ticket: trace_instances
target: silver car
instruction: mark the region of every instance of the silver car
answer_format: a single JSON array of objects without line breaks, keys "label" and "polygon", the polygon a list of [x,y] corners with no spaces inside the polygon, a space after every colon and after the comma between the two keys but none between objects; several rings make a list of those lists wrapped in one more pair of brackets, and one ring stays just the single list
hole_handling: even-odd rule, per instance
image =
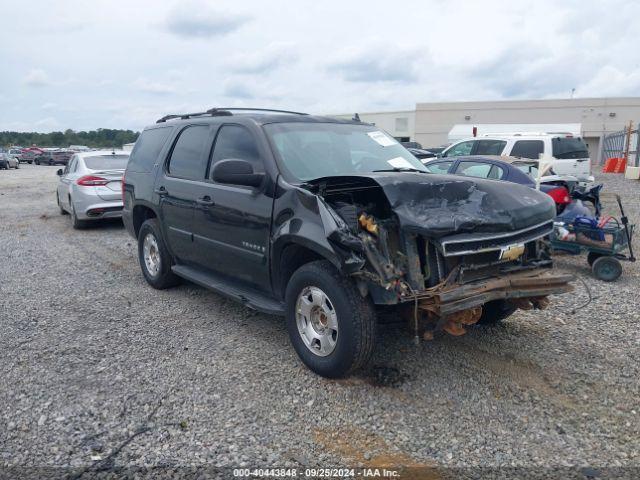
[{"label": "silver car", "polygon": [[13,168],[17,169],[20,167],[18,158],[8,153],[0,153],[0,168],[6,169]]},{"label": "silver car", "polygon": [[122,216],[122,185],[121,180],[129,158],[129,152],[108,150],[77,153],[73,155],[66,167],[57,171],[60,178],[56,193],[57,201],[61,214],[70,214],[73,222],[73,227],[77,229],[87,226],[90,221],[108,218],[116,218]]}]

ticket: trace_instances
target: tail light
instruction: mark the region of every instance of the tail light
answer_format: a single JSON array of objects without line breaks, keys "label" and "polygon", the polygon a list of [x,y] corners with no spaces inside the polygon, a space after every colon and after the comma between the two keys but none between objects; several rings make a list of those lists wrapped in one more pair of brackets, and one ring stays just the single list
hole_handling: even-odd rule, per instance
[{"label": "tail light", "polygon": [[76,184],[83,186],[103,186],[109,184],[110,180],[100,177],[91,175],[88,175],[81,177],[77,180]]},{"label": "tail light", "polygon": [[555,188],[546,192],[550,196],[551,196],[555,203],[565,205],[571,203],[571,198],[568,189],[565,187],[560,186],[560,187]]}]

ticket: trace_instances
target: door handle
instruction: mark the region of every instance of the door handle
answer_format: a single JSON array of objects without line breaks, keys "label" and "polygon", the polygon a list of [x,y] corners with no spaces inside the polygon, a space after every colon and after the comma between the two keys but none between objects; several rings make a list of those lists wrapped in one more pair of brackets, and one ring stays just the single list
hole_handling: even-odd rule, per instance
[{"label": "door handle", "polygon": [[159,188],[154,189],[154,193],[157,194],[162,197],[168,195],[168,192],[164,186],[160,186]]},{"label": "door handle", "polygon": [[196,201],[199,205],[206,206],[213,206],[214,202],[208,194],[197,199]]}]

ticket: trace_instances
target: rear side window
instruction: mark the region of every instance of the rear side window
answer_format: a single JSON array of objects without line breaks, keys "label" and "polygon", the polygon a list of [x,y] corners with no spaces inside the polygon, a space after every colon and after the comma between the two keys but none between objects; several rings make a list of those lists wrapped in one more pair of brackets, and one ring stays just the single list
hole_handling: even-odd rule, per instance
[{"label": "rear side window", "polygon": [[127,168],[132,171],[139,172],[150,172],[157,161],[160,153],[172,130],[172,127],[161,127],[143,131],[137,141],[131,153],[130,160]]},{"label": "rear side window", "polygon": [[168,173],[172,176],[192,180],[204,180],[208,155],[210,135],[209,136],[210,128],[206,125],[193,125],[185,128],[180,134],[176,142],[170,157],[167,169]]},{"label": "rear side window", "polygon": [[425,168],[431,173],[444,174],[448,173],[448,171],[451,166],[453,162],[449,161],[447,162],[429,163],[425,164]]},{"label": "rear side window", "polygon": [[504,176],[504,171],[502,168],[492,164],[468,161],[462,161],[458,166],[455,172],[456,174],[481,178],[500,179]]},{"label": "rear side window", "polygon": [[476,148],[473,154],[476,155],[501,155],[507,142],[500,140],[479,140],[477,143]]},{"label": "rear side window", "polygon": [[554,158],[561,159],[567,159],[588,158],[589,156],[588,148],[581,138],[571,137],[557,137],[552,139],[552,154]]},{"label": "rear side window", "polygon": [[218,161],[229,159],[239,159],[249,161],[253,166],[255,172],[263,172],[264,170],[255,140],[250,131],[244,127],[237,125],[223,125],[218,133],[214,149],[210,171],[213,172],[213,167]]},{"label": "rear side window", "polygon": [[540,154],[544,153],[544,142],[541,140],[519,140],[515,142],[515,143],[510,154],[512,156],[524,158],[536,159],[540,159]]}]

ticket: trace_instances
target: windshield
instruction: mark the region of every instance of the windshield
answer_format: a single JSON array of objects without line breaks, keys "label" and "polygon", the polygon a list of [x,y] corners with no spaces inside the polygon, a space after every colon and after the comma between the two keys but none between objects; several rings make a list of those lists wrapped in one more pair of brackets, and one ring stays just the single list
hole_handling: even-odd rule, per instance
[{"label": "windshield", "polygon": [[553,157],[559,159],[564,159],[587,158],[590,156],[586,145],[581,138],[571,137],[557,137],[552,139]]},{"label": "windshield", "polygon": [[383,170],[396,170],[411,169],[427,172],[422,163],[411,154],[392,137],[370,125],[363,125],[328,123],[279,123],[265,125],[265,129],[278,155],[281,167],[298,180],[305,181],[328,176],[357,174]]},{"label": "windshield", "polygon": [[128,155],[105,155],[103,156],[93,156],[84,159],[85,164],[88,169],[95,170],[107,170],[124,169],[126,168],[129,157]]}]

